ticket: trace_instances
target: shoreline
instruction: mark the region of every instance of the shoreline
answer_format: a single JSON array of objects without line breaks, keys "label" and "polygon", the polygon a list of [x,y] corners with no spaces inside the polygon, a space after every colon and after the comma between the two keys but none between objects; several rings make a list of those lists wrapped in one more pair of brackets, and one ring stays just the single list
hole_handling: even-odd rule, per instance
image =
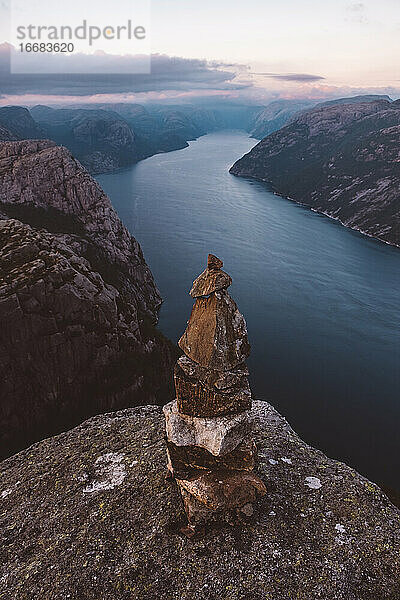
[{"label": "shoreline", "polygon": [[279,197],[288,200],[306,208],[315,213],[326,217],[338,223],[342,226],[374,240],[394,248],[400,248],[400,245],[380,238],[365,231],[355,226],[351,226],[345,223],[339,218],[331,215],[327,212],[314,208],[310,205],[289,196],[286,196],[275,189],[274,185],[271,181],[261,178],[249,175],[241,175],[228,171],[235,177],[256,181],[264,184],[270,186],[270,192]]}]

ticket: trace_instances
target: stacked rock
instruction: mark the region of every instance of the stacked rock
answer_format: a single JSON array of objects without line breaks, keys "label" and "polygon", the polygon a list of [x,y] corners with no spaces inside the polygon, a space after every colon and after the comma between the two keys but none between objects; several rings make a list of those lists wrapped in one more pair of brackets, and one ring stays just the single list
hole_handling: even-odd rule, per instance
[{"label": "stacked rock", "polygon": [[210,253],[206,270],[194,282],[190,294],[195,301],[187,327],[178,344],[185,354],[177,362],[174,375],[177,399],[164,407],[166,422],[168,469],[178,484],[183,500],[190,528],[211,519],[232,521],[237,516],[251,516],[255,499],[266,492],[264,484],[253,472],[256,459],[256,448],[251,436],[251,394],[248,379],[248,370],[245,362],[250,352],[245,320],[227,291],[232,282],[231,277],[222,270],[223,262]]}]

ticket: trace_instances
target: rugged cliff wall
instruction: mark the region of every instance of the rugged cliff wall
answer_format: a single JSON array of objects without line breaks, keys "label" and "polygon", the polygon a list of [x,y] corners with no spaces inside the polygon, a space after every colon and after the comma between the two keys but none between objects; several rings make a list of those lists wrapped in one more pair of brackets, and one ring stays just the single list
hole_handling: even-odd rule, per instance
[{"label": "rugged cliff wall", "polygon": [[65,145],[91,173],[98,173],[110,171],[133,164],[149,155],[144,143],[131,127],[127,121],[114,111],[87,109],[56,109],[39,105],[30,110],[31,114],[45,133],[45,137],[53,140],[58,144]]},{"label": "rugged cliff wall", "polygon": [[345,225],[369,234],[391,244],[400,245],[400,169],[398,140],[400,129],[400,102],[381,100],[366,103],[333,105],[317,107],[301,115],[290,124],[265,138],[246,155],[234,164],[230,172],[239,176],[250,177],[271,183],[277,192],[338,220]]},{"label": "rugged cliff wall", "polygon": [[0,399],[0,448],[3,456],[39,438],[64,429],[97,412],[134,405],[144,401],[157,402],[171,390],[172,366],[177,351],[154,327],[161,299],[138,243],[128,232],[119,219],[104,192],[67,150],[47,141],[4,142],[0,147],[0,262]]},{"label": "rugged cliff wall", "polygon": [[257,139],[261,139],[284,126],[297,114],[301,111],[310,107],[315,103],[311,101],[291,100],[275,100],[267,105],[265,108],[256,114],[254,120],[250,126],[250,132],[252,136]]},{"label": "rugged cliff wall", "polygon": [[160,408],[147,406],[93,418],[76,429],[40,443],[3,462],[0,484],[0,597],[21,600],[155,600],[221,600],[398,600],[400,596],[400,513],[377,487],[347,466],[330,459],[304,443],[273,408],[265,402],[255,402],[255,436],[258,452],[258,474],[266,485],[267,493],[256,505],[256,511],[240,525],[208,528],[205,534],[188,540],[178,534],[186,518],[175,484],[165,482],[164,420]]},{"label": "rugged cliff wall", "polygon": [[28,109],[20,106],[7,106],[3,107],[0,107],[0,141],[19,140],[30,138],[35,139],[41,139],[45,137],[43,131],[33,119]]},{"label": "rugged cliff wall", "polygon": [[384,100],[391,101],[390,97],[386,95],[360,95],[358,96],[339,98],[316,104],[315,101],[294,99],[292,100],[279,99],[270,103],[262,110],[256,113],[255,116],[248,129],[254,138],[261,139],[278,130],[298,118],[307,111],[319,107],[348,104],[354,104]]}]

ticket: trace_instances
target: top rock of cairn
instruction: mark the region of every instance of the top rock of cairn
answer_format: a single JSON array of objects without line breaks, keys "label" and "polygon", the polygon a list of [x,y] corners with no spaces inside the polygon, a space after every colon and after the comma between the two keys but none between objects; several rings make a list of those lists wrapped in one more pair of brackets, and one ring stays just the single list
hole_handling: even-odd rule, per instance
[{"label": "top rock of cairn", "polygon": [[187,327],[178,344],[187,357],[202,367],[212,369],[216,371],[226,371],[234,369],[245,362],[249,355],[250,351],[245,320],[239,311],[236,304],[225,289],[233,283],[231,277],[220,269],[223,264],[221,260],[210,253],[206,270],[194,281],[190,295],[196,299]]},{"label": "top rock of cairn", "polygon": [[232,284],[232,280],[230,276],[222,270],[223,263],[220,259],[209,253],[207,267],[196,279],[193,283],[193,287],[190,291],[190,295],[195,298],[199,297],[208,296],[217,291],[228,288]]}]

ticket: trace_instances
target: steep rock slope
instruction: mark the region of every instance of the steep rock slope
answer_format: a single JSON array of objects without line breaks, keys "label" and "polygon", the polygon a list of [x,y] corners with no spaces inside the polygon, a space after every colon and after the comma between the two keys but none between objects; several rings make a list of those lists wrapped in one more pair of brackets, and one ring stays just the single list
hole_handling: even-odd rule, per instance
[{"label": "steep rock slope", "polygon": [[213,111],[190,106],[172,107],[144,107],[140,105],[117,103],[83,107],[78,106],[67,109],[56,109],[39,105],[32,108],[31,113],[48,138],[68,147],[71,151],[91,173],[98,173],[112,171],[129,165],[154,154],[188,147],[188,140],[193,140],[221,126],[219,117]]},{"label": "steep rock slope", "polygon": [[146,150],[126,120],[113,111],[74,109],[56,109],[43,106],[38,106],[31,109],[32,115],[49,138],[60,144],[66,145],[90,172],[95,173],[110,171],[130,165],[147,156]]},{"label": "steep rock slope", "polygon": [[315,101],[293,99],[295,100],[288,100],[282,99],[276,100],[267,105],[263,110],[257,113],[249,129],[252,136],[258,139],[261,139],[283,127],[300,116],[305,112],[320,107],[347,104],[354,104],[384,100],[391,101],[390,97],[386,95],[360,95],[358,96],[339,98],[323,102],[316,104]]},{"label": "steep rock slope", "polygon": [[0,141],[12,141],[18,138],[16,138],[16,137],[10,130],[5,127],[1,125],[0,126]]},{"label": "steep rock slope", "polygon": [[129,124],[142,144],[143,151],[149,156],[153,155],[160,152],[166,152],[187,147],[188,145],[187,140],[176,131],[166,129],[163,125],[162,121],[146,107],[138,104],[121,103],[100,105],[101,109],[107,111],[111,110],[122,116]]},{"label": "steep rock slope", "polygon": [[47,141],[4,142],[0,147],[0,259],[0,387],[1,409],[0,448],[4,456],[34,440],[74,424],[94,413],[115,408],[135,405],[144,398],[155,403],[170,390],[174,347],[154,328],[161,299],[139,245],[122,224],[103,191],[67,150]]},{"label": "steep rock slope", "polygon": [[189,141],[213,131],[229,128],[249,129],[249,125],[260,108],[255,106],[243,106],[224,102],[201,106],[187,104],[173,105],[143,105],[127,103],[116,103],[89,105],[82,104],[66,109],[56,109],[40,105],[33,107],[30,112],[48,137],[65,146],[93,173],[112,171],[158,153],[171,151],[187,147]]},{"label": "steep rock slope", "polygon": [[283,99],[270,102],[262,111],[258,112],[250,126],[250,132],[252,136],[257,139],[261,139],[284,126],[290,121],[292,117],[300,111],[309,107],[314,103],[309,101],[289,100],[281,100]]},{"label": "steep rock slope", "polygon": [[56,600],[155,600],[194,600],[245,600],[286,600],[293,598],[309,600],[397,600],[400,596],[400,513],[376,486],[345,465],[332,460],[303,442],[291,429],[283,418],[267,403],[255,402],[255,436],[259,457],[258,471],[267,488],[267,495],[260,500],[254,515],[240,525],[211,528],[202,536],[189,540],[178,535],[185,516],[175,484],[165,482],[164,420],[160,409],[147,406],[93,418],[76,429],[40,443],[3,462],[0,483],[0,597],[33,600],[37,598]]},{"label": "steep rock slope", "polygon": [[[8,106],[4,107],[0,107],[0,140],[5,141],[10,139],[19,140],[28,138],[37,139],[45,138],[44,132],[33,119],[28,109],[18,106]],[[1,130],[3,128],[8,131],[12,137],[3,137]]]},{"label": "steep rock slope", "polygon": [[400,123],[400,103],[381,100],[367,103],[343,104],[316,108],[301,115],[289,125],[265,138],[246,155],[234,164],[230,172],[239,176],[250,177],[271,183],[277,192],[338,220],[344,224],[395,245],[400,245],[400,147],[399,143]]},{"label": "steep rock slope", "polygon": [[[49,141],[28,141],[5,143],[0,146],[0,203],[5,204],[10,216],[18,218],[34,207],[46,219],[45,226],[52,227],[50,221],[53,214],[60,213],[70,220],[71,230],[82,234],[79,242],[81,252],[90,255],[98,263],[104,263],[104,269],[110,272],[110,277],[126,292],[132,294],[134,299],[139,300],[141,311],[154,318],[161,301],[150,271],[144,260],[139,244],[128,232],[112,207],[109,199],[98,184],[71,154],[67,149],[60,147]],[[54,211],[42,214],[50,209]],[[62,233],[64,225],[60,225]]]}]

